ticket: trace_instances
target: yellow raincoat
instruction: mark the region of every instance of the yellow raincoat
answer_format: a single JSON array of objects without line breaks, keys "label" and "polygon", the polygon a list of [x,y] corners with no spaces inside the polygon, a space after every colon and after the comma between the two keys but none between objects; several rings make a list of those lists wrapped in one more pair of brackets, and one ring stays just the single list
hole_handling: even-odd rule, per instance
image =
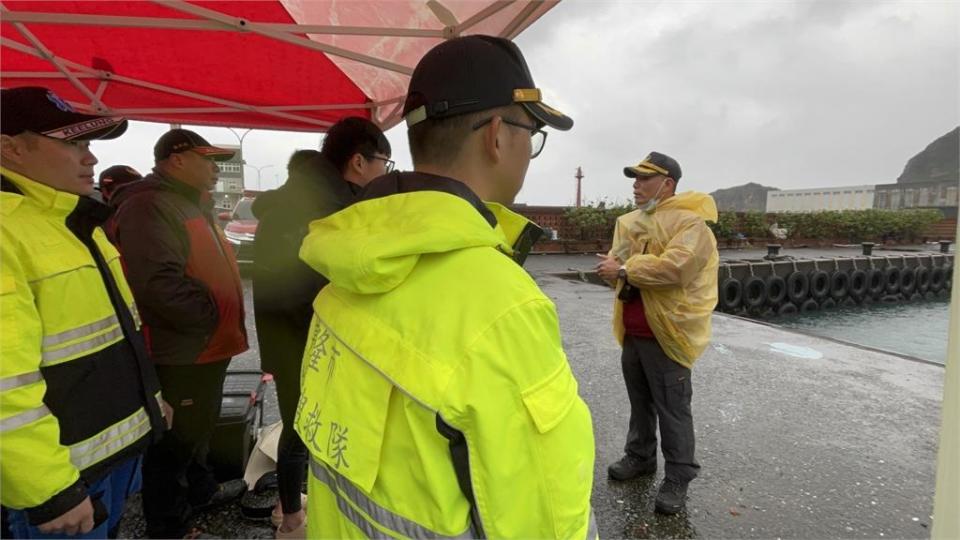
[{"label": "yellow raincoat", "polygon": [[[705,222],[715,222],[718,216],[715,202],[709,195],[696,192],[683,192],[662,201],[653,212],[633,211],[618,218],[609,255],[617,257],[625,266],[629,282],[640,289],[647,321],[664,351],[673,360],[690,369],[706,347],[711,336],[711,316],[718,299],[717,273],[719,260],[715,237]],[[615,302],[613,322],[615,336],[622,346],[624,336],[623,303],[618,298]]]}]

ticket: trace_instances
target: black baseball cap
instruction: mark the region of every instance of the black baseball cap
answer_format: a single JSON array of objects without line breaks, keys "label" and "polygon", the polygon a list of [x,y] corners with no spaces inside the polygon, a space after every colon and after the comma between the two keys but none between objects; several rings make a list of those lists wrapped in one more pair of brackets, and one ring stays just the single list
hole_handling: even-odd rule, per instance
[{"label": "black baseball cap", "polygon": [[193,151],[216,161],[224,161],[234,157],[235,151],[213,146],[198,134],[192,131],[184,129],[172,129],[160,137],[154,148],[154,155],[156,162],[165,159],[172,154],[188,151]]},{"label": "black baseball cap", "polygon": [[482,35],[472,35],[446,41],[434,47],[418,63],[412,75],[403,111],[408,127],[427,119],[451,117],[514,104],[522,105],[539,123],[561,130],[569,130],[573,125],[572,119],[542,102],[542,93],[536,86],[521,52],[513,42],[504,38]]},{"label": "black baseball cap", "polygon": [[109,194],[121,186],[134,181],[142,179],[142,175],[138,171],[131,167],[124,165],[114,165],[102,171],[99,176],[99,184],[101,191]]},{"label": "black baseball cap", "polygon": [[624,167],[624,175],[629,178],[644,177],[663,175],[679,181],[682,173],[679,163],[674,159],[664,154],[657,152],[650,152],[645,158],[636,165]]},{"label": "black baseball cap", "polygon": [[15,136],[27,131],[63,141],[81,140],[112,139],[120,136],[126,131],[127,121],[123,117],[91,115],[79,113],[69,104],[49,89],[41,87],[17,87],[0,89],[0,131],[4,135]]}]

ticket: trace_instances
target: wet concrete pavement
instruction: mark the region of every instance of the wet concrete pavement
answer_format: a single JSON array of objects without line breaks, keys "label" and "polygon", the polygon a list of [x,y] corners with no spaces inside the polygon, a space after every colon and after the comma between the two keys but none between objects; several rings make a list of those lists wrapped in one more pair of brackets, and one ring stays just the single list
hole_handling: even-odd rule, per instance
[{"label": "wet concrete pavement", "polygon": [[[627,482],[608,481],[606,465],[620,458],[630,409],[620,371],[619,348],[611,334],[612,290],[551,275],[571,268],[590,269],[595,256],[531,256],[526,265],[558,309],[566,352],[580,384],[580,392],[592,411],[597,445],[593,503],[602,538],[914,538],[929,537],[943,368],[719,314],[714,315],[714,341],[693,369],[693,405],[701,476],[690,485],[688,513],[670,517],[653,514],[653,500],[662,475],[662,462],[656,477]],[[201,517],[197,523],[209,533],[231,538],[272,538],[270,525],[243,519],[235,505]],[[138,500],[132,502],[122,533],[127,537],[143,536]],[[233,368],[258,368],[252,315],[248,316],[252,349],[234,360]],[[278,420],[273,390],[268,391],[266,422]],[[247,280],[248,314],[252,314]]]},{"label": "wet concrete pavement", "polygon": [[558,306],[567,354],[580,383],[580,392],[592,410],[597,448],[593,501],[602,538],[883,538],[928,537],[934,485],[935,462],[943,368],[804,335],[720,314],[714,316],[714,341],[693,369],[693,404],[701,475],[690,487],[687,515],[665,517],[653,514],[653,501],[663,470],[655,478],[622,483],[607,479],[606,465],[620,458],[630,411],[619,364],[619,349],[610,331],[612,292],[593,285],[546,276],[537,280]]}]

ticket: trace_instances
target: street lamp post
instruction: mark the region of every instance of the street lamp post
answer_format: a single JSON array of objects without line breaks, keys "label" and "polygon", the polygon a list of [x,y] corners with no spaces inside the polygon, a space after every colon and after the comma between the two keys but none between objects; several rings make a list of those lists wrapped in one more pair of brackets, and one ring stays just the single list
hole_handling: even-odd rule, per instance
[{"label": "street lamp post", "polygon": [[[242,134],[238,134],[236,130],[232,128],[228,127],[226,128],[237,138],[240,147],[241,165],[245,165],[246,163],[243,152],[243,142],[245,138],[252,130],[252,128],[245,129]],[[241,192],[245,189],[245,185],[243,185]],[[241,171],[241,180],[243,180],[242,176],[243,176]],[[258,181],[258,192],[259,190],[259,179]]]},{"label": "street lamp post", "polygon": [[228,127],[227,129],[233,133],[238,139],[241,149],[242,153],[242,149],[243,139],[253,130],[251,128],[246,129],[242,135],[239,135],[235,129]]},{"label": "street lamp post", "polygon": [[257,172],[257,191],[259,192],[261,189],[260,183],[261,179],[261,171],[265,169],[273,166],[272,164],[268,165],[260,166],[256,166],[249,164],[244,161],[242,165],[255,169]]}]

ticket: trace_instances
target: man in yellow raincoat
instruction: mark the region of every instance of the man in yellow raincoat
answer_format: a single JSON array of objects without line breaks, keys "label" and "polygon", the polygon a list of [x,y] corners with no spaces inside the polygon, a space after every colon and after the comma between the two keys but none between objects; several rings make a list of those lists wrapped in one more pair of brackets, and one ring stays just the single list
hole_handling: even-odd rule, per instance
[{"label": "man in yellow raincoat", "polygon": [[716,204],[709,195],[695,192],[675,193],[682,169],[674,158],[657,152],[652,152],[637,165],[624,167],[624,175],[634,179],[633,190],[638,209],[620,217],[616,224],[611,251],[597,264],[598,275],[618,286],[614,314],[614,334],[623,347],[621,362],[631,407],[631,412],[624,457],[608,467],[608,475],[615,480],[626,480],[656,473],[657,421],[665,463],[665,477],[656,499],[656,511],[672,515],[684,510],[688,483],[697,476],[700,467],[694,458],[695,444],[691,405],[691,367],[708,344],[711,332],[711,314],[717,302],[717,271],[719,259],[714,235],[706,223],[717,220]]}]

